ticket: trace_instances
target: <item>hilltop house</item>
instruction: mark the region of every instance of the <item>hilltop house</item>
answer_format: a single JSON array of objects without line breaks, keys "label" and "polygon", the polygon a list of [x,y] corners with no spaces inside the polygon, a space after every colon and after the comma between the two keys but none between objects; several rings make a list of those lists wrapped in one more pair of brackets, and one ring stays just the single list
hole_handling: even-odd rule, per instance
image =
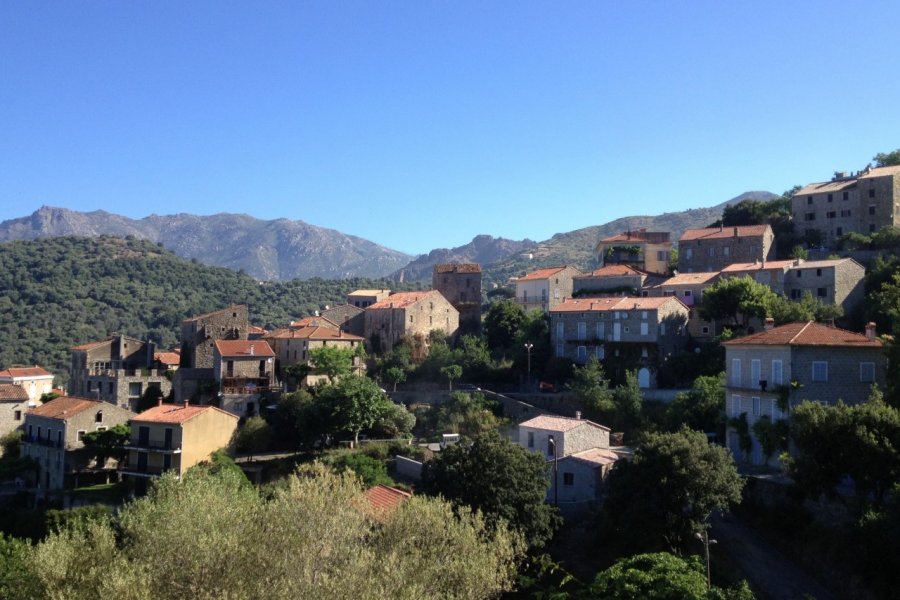
[{"label": "hilltop house", "polygon": [[[762,464],[774,458],[763,456],[758,440],[752,437],[752,424],[763,417],[776,422],[789,416],[789,408],[805,400],[834,404],[839,400],[851,405],[867,400],[872,384],[884,387],[887,363],[882,342],[876,338],[874,324],[867,325],[865,336],[816,322],[802,322],[773,327],[773,321],[768,319],[764,331],[724,342],[726,353],[726,370],[727,418],[745,418],[751,428],[752,450],[748,459],[754,464]],[[739,432],[730,426],[726,442],[737,460],[742,458]]]},{"label": "hilltop house", "polygon": [[[361,337],[364,336],[365,319],[364,314],[365,310],[356,306],[348,304],[343,304],[336,306],[327,308],[321,312],[321,317],[328,320],[334,324],[336,328],[349,334]],[[323,323],[322,326],[330,326]]]},{"label": "hilltop house", "polygon": [[171,390],[171,381],[166,375],[167,367],[155,361],[155,343],[121,335],[116,335],[109,339],[84,344],[72,348],[70,378],[68,388],[70,395],[90,398],[110,403],[134,411],[143,395],[151,388],[155,388],[158,396],[166,396]]},{"label": "hilltop house", "polygon": [[32,458],[38,465],[38,487],[46,491],[59,490],[77,485],[78,476],[107,471],[116,467],[114,461],[98,465],[84,450],[83,437],[85,433],[109,428],[126,422],[134,415],[131,411],[105,402],[69,396],[64,396],[45,403],[26,413],[24,425],[25,433],[22,445],[22,456]]},{"label": "hilltop house", "polygon": [[589,273],[574,276],[572,297],[579,297],[613,295],[648,295],[646,289],[662,280],[662,276],[650,274],[625,264],[611,264],[599,268]]},{"label": "hilltop house", "polygon": [[214,348],[214,378],[219,387],[220,408],[239,417],[251,417],[258,414],[260,394],[275,388],[274,361],[275,355],[268,343],[264,340],[216,340]]},{"label": "hilltop house", "polygon": [[574,287],[573,278],[582,273],[573,266],[559,266],[540,269],[515,279],[516,293],[516,300],[525,311],[538,310],[548,312],[566,298],[571,297]]},{"label": "hilltop house", "polygon": [[668,273],[673,247],[669,232],[648,232],[645,228],[626,232],[602,239],[596,247],[597,263],[602,266],[617,265],[627,265],[648,273],[661,274]]},{"label": "hilltop house", "polygon": [[445,264],[435,264],[433,272],[433,288],[441,293],[459,312],[459,326],[461,334],[481,332],[482,273],[480,265],[473,263],[447,263]]},{"label": "hilltop house", "polygon": [[715,322],[701,319],[699,313],[699,306],[702,301],[704,292],[720,278],[720,272],[697,272],[695,273],[679,273],[654,286],[650,291],[650,296],[676,297],[689,309],[688,318],[688,331],[691,337],[699,339],[710,338],[717,334]]},{"label": "hilltop house", "polygon": [[155,477],[167,471],[171,471],[180,478],[187,469],[209,458],[212,453],[229,445],[238,425],[238,416],[211,406],[190,405],[186,404],[161,404],[133,417],[131,421],[131,438],[126,447],[128,451],[127,464],[120,470],[124,475],[135,480],[138,494],[146,491],[147,478]]},{"label": "hilltop house", "polygon": [[24,390],[29,400],[34,403],[38,402],[43,395],[53,392],[53,382],[54,378],[53,374],[38,366],[33,367],[13,367],[0,371],[0,384],[9,384],[18,386]]},{"label": "hilltop house", "polygon": [[[26,413],[36,406],[37,403],[30,400],[27,391],[21,386],[8,383],[0,383],[0,437],[4,436],[22,426],[24,422],[24,417]],[[2,448],[0,448],[0,456],[2,456]]]},{"label": "hilltop house", "polygon": [[365,314],[365,337],[376,352],[388,352],[405,337],[421,336],[424,340],[433,331],[442,330],[446,336],[455,336],[459,327],[459,313],[443,295],[436,290],[395,293],[367,308]]},{"label": "hilltop house", "polygon": [[866,167],[866,169],[857,173],[836,172],[830,181],[810,184],[800,189],[792,197],[791,208],[796,231],[806,233],[818,232],[826,245],[833,246],[841,236],[853,232],[868,235],[885,227],[900,227],[900,166]]},{"label": "hilltop house", "polygon": [[[309,325],[297,328],[293,327],[283,328],[270,333],[265,338],[272,348],[276,357],[277,372],[285,379],[284,372],[285,367],[292,365],[310,365],[310,351],[316,348],[329,347],[335,347],[355,350],[359,347],[364,345],[364,337],[349,334],[330,326]],[[325,379],[325,375],[319,375],[309,372],[299,383],[303,386],[311,386]],[[364,363],[358,356],[354,356],[354,367],[357,373],[361,375],[365,367]]]},{"label": "hilltop house", "polygon": [[770,225],[762,225],[719,227],[700,229],[689,229],[684,232],[679,240],[678,271],[682,273],[693,272],[709,272],[720,271],[728,265],[737,262],[751,263],[757,261],[770,260],[774,259],[774,234]]}]

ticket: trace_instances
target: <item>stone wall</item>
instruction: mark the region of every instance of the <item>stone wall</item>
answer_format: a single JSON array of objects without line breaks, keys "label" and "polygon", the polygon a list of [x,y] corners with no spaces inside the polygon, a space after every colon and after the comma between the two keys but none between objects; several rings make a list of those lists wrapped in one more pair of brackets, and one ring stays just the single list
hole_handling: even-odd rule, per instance
[{"label": "stone wall", "polygon": [[235,305],[224,309],[182,322],[181,335],[182,350],[181,355],[181,366],[193,368],[214,368],[214,346],[215,340],[248,340],[248,308],[244,305]]}]

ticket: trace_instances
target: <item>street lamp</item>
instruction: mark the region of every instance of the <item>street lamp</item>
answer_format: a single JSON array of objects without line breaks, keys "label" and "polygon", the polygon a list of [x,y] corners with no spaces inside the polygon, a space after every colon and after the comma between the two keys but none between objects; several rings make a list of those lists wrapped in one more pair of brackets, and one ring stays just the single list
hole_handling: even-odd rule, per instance
[{"label": "street lamp", "polygon": [[527,376],[530,382],[530,370],[531,356],[531,352],[534,346],[530,341],[524,344],[527,354]]},{"label": "street lamp", "polygon": [[557,448],[554,437],[552,435],[548,437],[548,444],[553,455],[554,491],[554,505],[558,507],[558,459]]},{"label": "street lamp", "polygon": [[704,544],[705,552],[705,560],[707,571],[707,582],[708,590],[711,590],[711,574],[709,548],[710,544],[716,544],[717,540],[713,539],[709,539],[708,532],[709,531],[705,530],[702,534],[698,532],[693,536]]}]

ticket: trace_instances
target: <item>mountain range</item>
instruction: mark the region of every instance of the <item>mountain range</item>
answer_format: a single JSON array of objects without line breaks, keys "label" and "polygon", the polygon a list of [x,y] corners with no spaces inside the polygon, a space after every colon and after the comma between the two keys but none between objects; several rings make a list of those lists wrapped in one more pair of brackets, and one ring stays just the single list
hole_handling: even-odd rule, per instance
[{"label": "mountain range", "polygon": [[341,279],[352,277],[388,278],[405,282],[430,281],[433,264],[451,262],[477,262],[483,266],[486,288],[532,269],[550,265],[571,264],[583,269],[591,268],[595,262],[593,251],[598,239],[629,229],[670,231],[675,241],[685,229],[703,227],[720,218],[724,207],[747,199],[768,200],[778,196],[769,192],[745,193],[710,208],[693,209],[654,216],[633,216],[556,235],[540,243],[527,239],[519,241],[480,235],[467,244],[451,249],[436,249],[425,255],[415,257],[339,231],[288,219],[262,220],[243,214],[221,214],[202,216],[189,214],[153,215],[140,219],[133,219],[104,211],[80,212],[62,208],[44,206],[29,216],[0,222],[0,242],[68,236],[94,237],[104,235],[145,239],[160,244],[180,256],[207,264],[244,272],[259,280],[282,280],[314,278]]}]

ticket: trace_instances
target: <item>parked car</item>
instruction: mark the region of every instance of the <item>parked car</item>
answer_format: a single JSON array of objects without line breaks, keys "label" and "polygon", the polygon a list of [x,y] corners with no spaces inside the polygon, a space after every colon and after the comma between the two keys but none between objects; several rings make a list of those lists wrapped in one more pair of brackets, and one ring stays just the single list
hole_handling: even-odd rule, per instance
[{"label": "parked car", "polygon": [[552,393],[556,392],[556,385],[548,382],[540,381],[539,384],[539,391],[542,393]]}]

